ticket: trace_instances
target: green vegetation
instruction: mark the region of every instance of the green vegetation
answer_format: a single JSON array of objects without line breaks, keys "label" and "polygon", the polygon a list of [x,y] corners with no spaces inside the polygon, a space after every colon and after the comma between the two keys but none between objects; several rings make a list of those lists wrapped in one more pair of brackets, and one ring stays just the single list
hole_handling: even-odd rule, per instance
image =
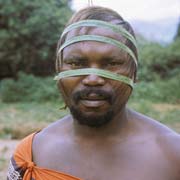
[{"label": "green vegetation", "polygon": [[134,89],[134,91],[131,99],[135,102],[137,102],[137,100],[142,99],[152,102],[157,103],[157,102],[164,103],[176,104],[180,103],[180,93],[179,89],[180,83],[180,74],[172,78],[164,79],[160,79],[148,82],[144,81],[141,81],[137,83]]},{"label": "green vegetation", "polygon": [[180,38],[180,16],[179,18],[179,22],[176,34],[174,39],[176,40],[176,39]]},{"label": "green vegetation", "polygon": [[168,45],[164,46],[161,45],[156,43],[148,43],[139,46],[139,64],[138,77],[139,79],[147,82],[156,80],[165,81],[167,79],[176,77],[180,75],[180,53],[179,49],[180,45],[180,38],[177,38],[175,41]]},{"label": "green vegetation", "polygon": [[26,102],[22,103],[13,103],[9,104],[0,102],[0,110],[1,108],[0,115],[0,137],[7,138],[21,138],[27,135],[31,132],[39,130],[46,126],[50,123],[57,120],[64,116],[64,115],[68,112],[64,110],[60,110],[61,104],[59,103],[48,102],[44,103]]},{"label": "green vegetation", "polygon": [[56,81],[53,80],[53,77],[49,77],[45,78],[36,77],[33,75],[27,75],[23,73],[18,73],[18,79],[17,81],[12,79],[3,79],[0,85],[1,98],[3,102],[37,102],[56,101],[60,99],[60,97],[56,84]]},{"label": "green vegetation", "polygon": [[71,15],[72,11],[70,7],[71,0],[35,0],[31,1],[17,0],[0,0],[0,19],[1,17],[0,26],[0,65],[0,78],[9,77],[17,78],[17,74],[20,70],[25,72],[43,76],[45,75],[49,75],[54,73],[54,66],[56,46],[57,42],[64,27]]}]

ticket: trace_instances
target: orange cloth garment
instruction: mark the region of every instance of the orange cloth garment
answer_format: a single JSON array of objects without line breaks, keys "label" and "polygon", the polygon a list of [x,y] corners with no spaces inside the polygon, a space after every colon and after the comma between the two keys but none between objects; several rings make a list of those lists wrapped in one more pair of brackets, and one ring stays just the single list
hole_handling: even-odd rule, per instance
[{"label": "orange cloth garment", "polygon": [[34,133],[24,138],[21,142],[17,147],[10,161],[7,178],[9,180],[80,180],[80,179],[67,174],[52,170],[39,167],[35,165],[32,161],[32,143],[35,133]]}]

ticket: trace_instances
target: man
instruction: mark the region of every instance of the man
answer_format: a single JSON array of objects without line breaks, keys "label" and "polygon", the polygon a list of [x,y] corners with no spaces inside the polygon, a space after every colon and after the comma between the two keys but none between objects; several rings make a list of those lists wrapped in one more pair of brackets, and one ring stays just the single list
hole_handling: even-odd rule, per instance
[{"label": "man", "polygon": [[54,78],[58,80],[58,86],[71,113],[46,128],[27,137],[19,144],[11,160],[8,173],[8,179],[39,180],[78,180],[76,179],[88,180],[180,180],[180,154],[179,135],[170,129],[150,118],[127,108],[126,104],[131,93],[136,78],[137,62],[137,47],[132,28],[121,16],[112,10],[105,8],[92,6],[79,11],[72,18],[69,22],[62,35],[57,48],[57,62],[56,64],[59,75]]}]

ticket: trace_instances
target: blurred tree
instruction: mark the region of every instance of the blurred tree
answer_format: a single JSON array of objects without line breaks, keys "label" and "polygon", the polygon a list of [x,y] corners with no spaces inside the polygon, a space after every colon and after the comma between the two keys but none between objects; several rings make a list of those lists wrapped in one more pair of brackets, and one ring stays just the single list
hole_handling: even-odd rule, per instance
[{"label": "blurred tree", "polygon": [[180,75],[180,53],[179,49],[180,45],[180,38],[177,38],[175,41],[170,44],[166,46],[163,46],[157,43],[148,43],[141,46],[140,45],[139,52],[139,68],[138,72],[139,78],[140,80],[151,81],[155,79],[160,78],[162,79],[175,77]]},{"label": "blurred tree", "polygon": [[178,38],[180,38],[180,18],[179,16],[179,21],[177,29],[177,32],[175,36],[175,40]]},{"label": "blurred tree", "polygon": [[72,11],[70,7],[71,0],[34,0],[30,1],[18,0],[0,0],[0,78],[6,77],[8,76],[16,78],[17,73],[19,70],[23,71],[27,73],[32,73],[36,75],[43,75],[41,76],[52,74],[54,73],[54,63],[56,47],[57,42],[62,31],[64,26],[71,15]]}]

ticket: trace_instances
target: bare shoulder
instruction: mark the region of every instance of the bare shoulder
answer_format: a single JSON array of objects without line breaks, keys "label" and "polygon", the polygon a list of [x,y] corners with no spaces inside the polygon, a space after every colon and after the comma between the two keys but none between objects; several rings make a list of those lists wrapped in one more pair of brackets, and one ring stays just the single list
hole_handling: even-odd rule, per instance
[{"label": "bare shoulder", "polygon": [[136,120],[139,121],[140,126],[142,126],[141,129],[147,133],[145,134],[147,134],[155,138],[153,138],[160,150],[164,155],[166,158],[179,165],[180,168],[180,134],[179,134],[172,129],[154,119],[151,118],[136,112],[134,112],[136,117]]},{"label": "bare shoulder", "polygon": [[170,159],[175,163],[179,165],[180,168],[180,135],[174,132],[171,133],[163,134],[156,139],[158,140],[160,147],[161,145],[161,148],[166,156]]},{"label": "bare shoulder", "polygon": [[36,161],[40,161],[38,160],[45,157],[43,156],[49,152],[53,152],[55,150],[52,148],[56,148],[58,145],[59,144],[65,144],[64,142],[68,137],[69,133],[71,130],[69,127],[72,122],[71,119],[71,118],[69,115],[51,124],[35,135],[33,141],[32,145],[33,159]]},{"label": "bare shoulder", "polygon": [[37,142],[37,144],[42,143],[47,143],[47,141],[54,139],[56,139],[56,136],[58,136],[58,140],[62,135],[62,137],[68,134],[69,133],[67,133],[69,129],[67,128],[71,127],[72,121],[72,119],[70,115],[68,115],[64,117],[63,118],[56,121],[52,123],[48,126],[38,133],[36,135],[34,138],[33,142],[34,146]]},{"label": "bare shoulder", "polygon": [[162,134],[157,137],[157,141],[164,158],[169,165],[169,170],[170,168],[174,175],[176,175],[177,179],[180,179],[180,173],[179,175],[180,169],[180,135],[174,132],[170,133]]}]

